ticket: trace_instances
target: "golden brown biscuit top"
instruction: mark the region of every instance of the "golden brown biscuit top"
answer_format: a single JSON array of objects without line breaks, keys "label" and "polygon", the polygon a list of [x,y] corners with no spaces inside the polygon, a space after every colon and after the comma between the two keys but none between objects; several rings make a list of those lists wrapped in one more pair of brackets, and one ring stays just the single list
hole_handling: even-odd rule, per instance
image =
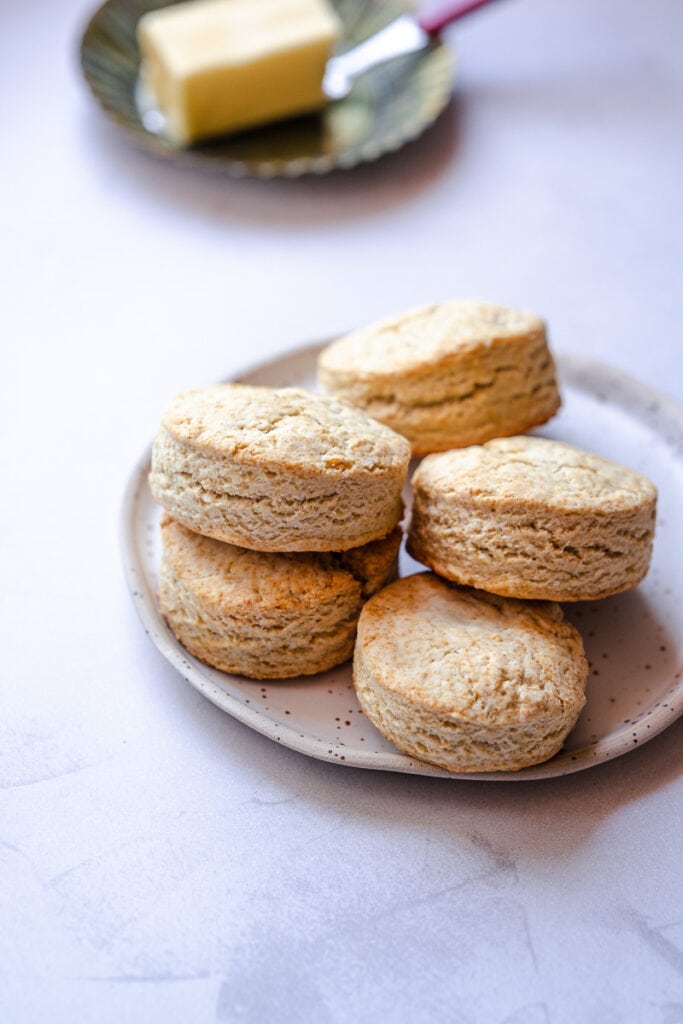
[{"label": "golden brown biscuit top", "polygon": [[495,507],[540,506],[555,511],[579,511],[602,514],[650,505],[656,500],[656,488],[648,478],[633,470],[566,443],[532,436],[493,439],[482,445],[431,455],[424,459],[413,477],[414,487],[424,493],[457,500],[468,498],[478,502],[491,502]]},{"label": "golden brown biscuit top", "polygon": [[492,345],[498,340],[520,338],[545,340],[545,324],[538,316],[480,300],[453,300],[399,314],[356,331],[334,342],[324,350],[320,357],[320,370],[331,372],[389,375],[412,372],[453,357],[461,357],[479,348]]},{"label": "golden brown biscuit top", "polygon": [[179,442],[211,455],[229,456],[240,462],[310,472],[319,472],[351,476],[358,472],[379,473],[408,463],[411,449],[405,439],[359,410],[331,398],[318,396],[298,389],[274,389],[236,384],[226,384],[181,393],[169,404],[161,425]]},{"label": "golden brown biscuit top", "polygon": [[511,724],[558,714],[567,700],[582,702],[587,665],[579,633],[565,621],[557,603],[512,600],[457,587],[428,572],[401,579],[370,599],[361,615],[358,644],[364,667],[380,685],[429,710],[456,720],[462,717],[489,725]]}]

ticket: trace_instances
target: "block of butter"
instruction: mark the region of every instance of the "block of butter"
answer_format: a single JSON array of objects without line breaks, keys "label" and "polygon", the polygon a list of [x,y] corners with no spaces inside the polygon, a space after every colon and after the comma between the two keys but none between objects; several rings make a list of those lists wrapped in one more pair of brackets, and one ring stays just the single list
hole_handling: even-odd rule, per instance
[{"label": "block of butter", "polygon": [[317,109],[325,103],[322,82],[326,62],[341,31],[340,21],[325,0],[191,0],[147,13],[139,20],[137,34],[143,62],[143,76],[166,119],[168,132],[179,144],[188,145],[198,140]]}]

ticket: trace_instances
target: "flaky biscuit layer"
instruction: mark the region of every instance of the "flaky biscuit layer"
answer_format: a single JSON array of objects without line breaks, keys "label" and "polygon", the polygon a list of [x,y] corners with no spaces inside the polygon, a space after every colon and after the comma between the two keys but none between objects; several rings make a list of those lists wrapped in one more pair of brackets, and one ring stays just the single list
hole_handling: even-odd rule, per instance
[{"label": "flaky biscuit layer", "polygon": [[532,314],[477,300],[456,300],[393,316],[335,341],[320,354],[317,377],[323,390],[362,409],[410,440],[414,456],[483,442],[491,438],[521,433],[548,420],[560,405],[553,361],[548,348],[544,321]]},{"label": "flaky biscuit layer", "polygon": [[360,617],[354,659],[354,685],[364,712],[385,737],[409,755],[455,772],[513,771],[547,760],[559,750],[585,704],[584,690],[588,669],[580,634],[564,620],[559,605],[543,602],[521,602],[456,587],[429,572],[401,579],[369,600]]},{"label": "flaky biscuit layer", "polygon": [[396,576],[401,533],[398,529],[386,538],[343,553],[264,553],[241,548],[194,533],[167,515],[162,520],[163,549],[159,585],[160,607],[175,635],[193,655],[221,670],[257,678],[275,678],[314,674],[347,660],[352,654],[357,622],[364,601]]},{"label": "flaky biscuit layer", "polygon": [[595,600],[635,587],[646,574],[651,557],[656,509],[656,488],[644,475],[567,444],[535,437],[497,439],[480,446],[430,456],[423,461],[412,478],[414,501],[407,547],[412,556],[450,580],[501,595],[519,598],[564,601]]},{"label": "flaky biscuit layer", "polygon": [[408,442],[358,409],[295,389],[270,389],[231,384],[182,393],[168,407],[153,446],[150,486],[155,499],[173,516],[195,531],[237,545],[263,551],[338,551],[356,547],[385,536],[399,523],[403,509],[401,495],[410,455]]}]

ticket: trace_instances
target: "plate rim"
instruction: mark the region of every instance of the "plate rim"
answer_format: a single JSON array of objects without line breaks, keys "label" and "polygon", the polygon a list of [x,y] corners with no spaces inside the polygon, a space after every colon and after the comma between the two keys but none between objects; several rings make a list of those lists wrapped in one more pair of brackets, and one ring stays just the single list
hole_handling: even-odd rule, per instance
[{"label": "plate rim", "polygon": [[[457,55],[452,46],[441,38],[429,44],[429,53],[438,55],[443,64],[441,72],[446,84],[439,92],[438,102],[431,105],[428,115],[415,122],[411,129],[391,132],[379,149],[371,136],[355,147],[337,154],[323,154],[319,156],[269,160],[241,160],[229,157],[209,157],[201,149],[165,146],[159,142],[155,134],[147,130],[139,117],[139,127],[133,128],[116,108],[108,103],[97,86],[86,61],[91,35],[97,30],[100,20],[111,10],[117,11],[123,0],[103,0],[86,17],[77,38],[77,59],[81,77],[97,106],[137,149],[181,167],[198,168],[234,179],[254,178],[263,180],[275,178],[294,179],[307,175],[321,176],[336,170],[347,170],[395,152],[420,138],[438,119],[452,100],[458,69]],[[408,3],[405,8],[406,13],[414,8]],[[135,66],[139,70],[139,59]]]},{"label": "plate rim", "polygon": [[[343,766],[468,781],[519,782],[563,777],[615,759],[655,738],[683,714],[683,676],[673,678],[669,698],[644,714],[638,723],[631,723],[608,740],[602,739],[573,751],[561,751],[548,761],[513,772],[455,773],[417,760],[397,750],[380,753],[358,751],[349,756],[349,748],[301,732],[292,725],[273,721],[219,688],[202,672],[206,667],[183,647],[166,624],[147,580],[139,547],[135,540],[135,516],[141,490],[146,487],[152,447],[150,442],[137,460],[128,478],[122,499],[119,521],[119,544],[125,578],[133,603],[147,635],[162,655],[192,687],[225,712],[262,735],[303,755]],[[611,400],[623,409],[632,398],[671,419],[683,436],[683,407],[647,384],[608,363],[574,353],[554,353],[559,379],[587,391],[589,378],[593,383],[591,394],[597,394],[595,387],[609,374],[611,388],[620,392]],[[293,358],[314,358],[331,339],[292,347],[237,370],[224,380],[242,382]]]}]

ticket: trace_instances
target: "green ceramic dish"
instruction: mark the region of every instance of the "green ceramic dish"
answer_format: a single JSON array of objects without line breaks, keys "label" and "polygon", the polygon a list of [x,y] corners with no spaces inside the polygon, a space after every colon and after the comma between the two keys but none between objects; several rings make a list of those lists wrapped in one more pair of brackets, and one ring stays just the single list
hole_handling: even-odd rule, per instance
[{"label": "green ceramic dish", "polygon": [[[358,78],[350,94],[316,115],[295,119],[183,149],[145,127],[138,89],[139,54],[135,34],[137,22],[144,12],[167,4],[148,0],[108,0],[94,13],[82,37],[80,53],[82,72],[96,100],[109,117],[124,130],[132,141],[160,156],[179,162],[213,167],[235,177],[295,177],[305,173],[322,174],[336,168],[348,168],[397,149],[421,134],[437,117],[450,99],[453,75],[452,55],[440,41],[433,42],[427,50],[377,66]],[[339,50],[345,50],[373,34],[407,9],[407,4],[391,0],[333,0],[346,32]]]}]

